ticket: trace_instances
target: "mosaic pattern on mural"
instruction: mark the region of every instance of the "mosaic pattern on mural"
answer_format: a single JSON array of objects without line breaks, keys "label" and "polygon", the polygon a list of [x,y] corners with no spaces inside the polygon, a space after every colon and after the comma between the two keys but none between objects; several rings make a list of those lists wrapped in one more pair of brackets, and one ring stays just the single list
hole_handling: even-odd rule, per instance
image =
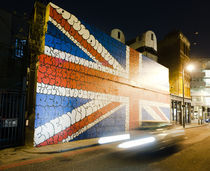
[{"label": "mosaic pattern on mural", "polygon": [[[109,135],[115,132],[122,132],[131,128],[131,123],[135,119],[139,123],[139,113],[132,112],[134,106],[129,107],[132,103],[138,101],[142,91],[129,86],[129,80],[138,77],[139,71],[138,69],[139,65],[138,60],[141,55],[127,46],[121,43],[95,28],[81,21],[72,14],[51,3],[49,5],[49,20],[47,23],[47,31],[45,35],[45,48],[44,53],[38,57],[39,63],[37,74],[37,93],[36,97],[34,145],[38,147],[49,144],[54,144],[60,142],[67,142],[71,140],[75,140]],[[122,79],[124,80],[123,84],[118,81]],[[163,121],[169,121],[164,116]],[[168,103],[167,99],[162,102]],[[135,93],[137,97],[133,97]],[[133,98],[137,100],[129,100]],[[138,103],[136,106],[138,109]],[[164,111],[162,114],[165,115]]]}]

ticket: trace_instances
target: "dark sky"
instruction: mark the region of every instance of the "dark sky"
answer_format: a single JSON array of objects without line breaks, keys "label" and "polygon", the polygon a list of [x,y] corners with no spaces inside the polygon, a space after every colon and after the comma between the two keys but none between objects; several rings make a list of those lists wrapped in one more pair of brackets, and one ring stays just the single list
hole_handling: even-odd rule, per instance
[{"label": "dark sky", "polygon": [[[52,2],[73,14],[77,17],[88,22],[90,24],[94,25],[108,34],[112,28],[119,28],[125,33],[126,41],[134,38],[147,30],[151,30],[155,32],[158,40],[160,40],[169,32],[175,29],[181,30],[187,37],[191,43],[191,56],[196,57],[210,57],[210,47],[208,42],[210,38],[210,6],[207,1],[199,0],[178,0],[174,1],[168,0],[141,0],[137,1],[127,0],[128,1],[108,0],[104,1],[100,0],[96,0],[92,1],[88,0],[52,0]],[[6,9],[11,11],[15,10],[21,13],[25,12],[30,13],[33,7],[34,0],[9,0],[1,2],[1,8]],[[193,34],[196,32],[200,33],[197,35]]]}]

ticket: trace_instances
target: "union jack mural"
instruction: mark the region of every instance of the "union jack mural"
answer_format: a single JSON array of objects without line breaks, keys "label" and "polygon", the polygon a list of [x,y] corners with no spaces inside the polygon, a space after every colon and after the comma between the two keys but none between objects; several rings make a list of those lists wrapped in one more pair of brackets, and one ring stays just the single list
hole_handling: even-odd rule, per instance
[{"label": "union jack mural", "polygon": [[[148,60],[139,53],[95,28],[80,20],[72,14],[51,3],[47,7],[49,12],[48,16],[47,29],[45,36],[45,49],[43,54],[38,57],[39,63],[37,74],[37,87],[35,115],[35,122],[34,145],[38,147],[49,144],[55,144],[59,142],[67,142],[73,140],[98,137],[120,132],[131,129],[137,126],[143,121],[170,121],[170,100],[168,90],[168,78],[166,78],[166,83],[160,91],[152,91],[141,86],[141,73],[147,73],[143,66],[145,66],[144,62]],[[159,67],[164,73],[168,73],[168,69]],[[158,74],[154,71],[153,74]]]}]

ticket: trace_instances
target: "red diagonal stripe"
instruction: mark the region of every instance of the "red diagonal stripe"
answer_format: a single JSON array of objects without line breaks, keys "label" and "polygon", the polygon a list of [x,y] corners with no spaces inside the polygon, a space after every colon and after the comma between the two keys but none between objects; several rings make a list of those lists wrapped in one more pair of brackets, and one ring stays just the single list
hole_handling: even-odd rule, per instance
[{"label": "red diagonal stripe", "polygon": [[151,106],[151,107],[158,115],[159,116],[160,116],[162,120],[167,120],[165,116],[164,118],[164,115],[160,112],[158,108],[154,106]]},{"label": "red diagonal stripe", "polygon": [[86,117],[82,120],[72,125],[59,133],[55,135],[43,142],[36,146],[38,147],[50,144],[56,144],[64,139],[65,139],[69,136],[70,136],[78,131],[89,124],[93,122],[97,119],[101,117],[103,115],[115,108],[119,106],[122,103],[117,102],[113,102],[109,104],[98,110],[90,115]]},{"label": "red diagonal stripe", "polygon": [[[52,66],[66,69],[71,70],[78,71],[87,74],[95,76],[97,76],[108,79],[116,80],[120,79],[119,77],[112,74],[107,73],[90,68],[86,67],[82,65],[72,63],[58,58],[49,56],[44,54],[38,56],[39,60],[39,64],[40,66],[45,65],[51,65],[49,66],[45,66],[47,67],[42,69],[44,70],[40,72],[43,72],[50,67],[53,69],[53,67]],[[52,74],[53,76],[53,73]]]},{"label": "red diagonal stripe", "polygon": [[97,50],[95,50],[79,33],[67,22],[68,21],[64,19],[61,14],[58,13],[54,8],[50,6],[50,17],[52,18],[64,28],[70,35],[74,37],[74,39],[76,39],[80,44],[82,46],[95,57],[98,61],[102,63],[102,65],[112,68],[114,67],[108,63],[101,55],[101,54],[98,53]]},{"label": "red diagonal stripe", "polygon": [[[114,84],[109,81],[107,81],[109,77],[113,79],[117,77],[114,77],[110,74],[106,74],[102,72],[95,70],[79,65],[68,62],[54,57],[52,57],[45,55],[40,55],[39,58],[39,65],[37,73],[37,80],[40,84],[41,83],[63,87],[77,89],[85,90],[88,91],[104,93],[104,91],[105,91],[110,94],[116,93],[111,90],[112,85]],[[95,74],[93,75],[97,75],[95,77],[88,74],[89,72]],[[106,77],[107,79],[103,79],[101,78]]]}]

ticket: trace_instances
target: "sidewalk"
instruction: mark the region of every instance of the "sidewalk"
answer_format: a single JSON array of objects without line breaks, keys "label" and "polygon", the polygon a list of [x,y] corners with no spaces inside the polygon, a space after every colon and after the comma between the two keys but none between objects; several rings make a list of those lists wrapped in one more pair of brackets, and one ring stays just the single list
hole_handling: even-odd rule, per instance
[{"label": "sidewalk", "polygon": [[52,158],[53,158],[53,156],[48,154],[56,154],[69,151],[74,151],[78,149],[84,149],[90,147],[92,147],[98,145],[98,138],[93,138],[95,139],[90,139],[75,141],[70,142],[66,143],[62,143],[51,145],[40,147],[39,148],[26,146],[14,147],[4,149],[0,150],[0,170],[2,170],[13,167],[27,164],[40,162],[48,160]]},{"label": "sidewalk", "polygon": [[[97,146],[98,144],[98,138],[92,138],[94,139],[90,139],[74,141],[66,143],[63,143],[45,146],[37,148],[35,147],[31,147],[25,146],[9,148],[1,150],[0,151],[0,169],[1,171],[1,166],[7,164],[15,162],[30,160],[41,157],[40,156],[40,155],[45,156],[49,154],[53,154],[65,152],[69,151],[73,151],[78,149],[82,149],[90,147]],[[208,124],[197,125],[199,124],[189,124],[191,125],[186,125],[186,129],[199,127],[207,125]]]},{"label": "sidewalk", "polygon": [[207,123],[200,124],[196,123],[190,123],[192,124],[187,124],[185,125],[185,129],[192,128],[193,128],[204,126],[209,124]]},{"label": "sidewalk", "polygon": [[71,151],[79,149],[86,148],[98,145],[98,139],[100,138],[94,138],[90,139],[86,139],[84,140],[73,141],[66,143],[62,143],[51,145],[41,147],[35,148],[37,147],[28,147],[21,149],[25,152],[32,153],[41,154],[45,153],[46,154],[54,153],[58,153],[62,152]]}]

